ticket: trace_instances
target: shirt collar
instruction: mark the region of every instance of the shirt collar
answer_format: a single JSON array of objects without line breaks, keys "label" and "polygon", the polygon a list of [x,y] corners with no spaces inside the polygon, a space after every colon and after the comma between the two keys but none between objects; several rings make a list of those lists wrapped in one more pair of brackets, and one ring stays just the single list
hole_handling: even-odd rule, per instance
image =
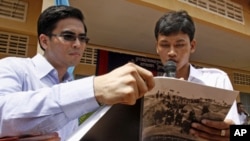
[{"label": "shirt collar", "polygon": [[[37,55],[32,58],[32,61],[35,66],[35,67],[37,71],[38,76],[40,79],[44,77],[50,73],[51,73],[55,76],[57,77],[57,72],[53,66],[49,63],[45,57],[38,53]],[[64,77],[64,81],[69,81],[73,80],[73,76],[70,75],[69,72],[66,72],[65,76]]]},{"label": "shirt collar", "polygon": [[202,74],[201,72],[197,70],[194,66],[190,64],[190,72],[189,70],[190,73],[189,74],[188,81],[191,81],[195,79],[201,80],[198,78],[201,78]]},{"label": "shirt collar", "polygon": [[49,74],[53,69],[54,71],[54,67],[47,61],[45,57],[38,53],[38,54],[33,57],[32,60],[33,64],[35,65],[35,69],[37,70],[38,77],[42,78]]}]

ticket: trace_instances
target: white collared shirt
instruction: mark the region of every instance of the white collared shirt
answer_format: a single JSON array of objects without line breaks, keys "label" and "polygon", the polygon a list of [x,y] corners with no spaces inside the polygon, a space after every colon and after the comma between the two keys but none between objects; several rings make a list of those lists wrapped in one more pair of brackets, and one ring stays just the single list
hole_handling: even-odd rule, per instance
[{"label": "white collared shirt", "polygon": [[240,121],[241,126],[242,125],[247,123],[247,118],[248,118],[246,114],[242,112],[242,113],[239,114],[238,112],[238,114]]},{"label": "white collared shirt", "polygon": [[8,57],[0,60],[0,102],[0,137],[9,136],[15,136],[27,134],[34,134],[49,133],[57,131],[62,140],[63,141],[75,130],[78,125],[78,121],[77,118],[86,113],[96,110],[99,106],[94,96],[93,83],[93,76],[73,81],[69,74],[65,75],[63,84],[59,82],[57,72],[49,62],[41,55],[38,54],[32,58],[26,58]]}]

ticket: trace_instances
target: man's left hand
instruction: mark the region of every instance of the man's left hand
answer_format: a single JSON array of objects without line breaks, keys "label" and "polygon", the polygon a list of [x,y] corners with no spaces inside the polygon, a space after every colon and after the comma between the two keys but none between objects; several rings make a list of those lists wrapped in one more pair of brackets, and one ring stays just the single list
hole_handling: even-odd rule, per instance
[{"label": "man's left hand", "polygon": [[221,121],[216,121],[205,119],[204,119],[199,123],[195,122],[191,124],[190,134],[194,135],[194,136],[198,137],[211,141],[229,141],[230,139],[230,125],[234,124],[233,121],[229,120]]}]

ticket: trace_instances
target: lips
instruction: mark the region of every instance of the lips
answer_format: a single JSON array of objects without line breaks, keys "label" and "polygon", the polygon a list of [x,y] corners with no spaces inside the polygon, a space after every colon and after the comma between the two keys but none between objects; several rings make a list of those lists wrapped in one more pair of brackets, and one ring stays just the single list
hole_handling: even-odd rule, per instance
[{"label": "lips", "polygon": [[80,53],[78,52],[72,52],[74,53],[69,53],[69,55],[75,55],[73,56],[77,55],[80,56]]}]

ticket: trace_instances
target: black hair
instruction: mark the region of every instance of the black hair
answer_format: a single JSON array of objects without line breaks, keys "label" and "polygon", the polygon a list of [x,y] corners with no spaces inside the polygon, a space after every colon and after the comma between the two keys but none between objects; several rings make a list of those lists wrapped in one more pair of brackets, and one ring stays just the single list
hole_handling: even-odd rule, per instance
[{"label": "black hair", "polygon": [[[44,10],[41,14],[38,19],[37,25],[37,29],[38,39],[41,34],[49,35],[53,33],[52,32],[56,27],[56,25],[60,20],[68,18],[74,18],[78,19],[82,22],[84,26],[85,32],[87,35],[87,28],[84,22],[84,16],[80,10],[71,6],[60,5],[58,6],[51,6]],[[40,40],[39,42],[40,46],[42,50],[44,50],[40,43]]]},{"label": "black hair", "polygon": [[191,42],[194,38],[195,30],[195,26],[191,16],[185,11],[183,10],[179,10],[181,11],[172,11],[165,14],[157,21],[155,28],[155,38],[158,39],[158,36],[159,34],[167,36],[173,34],[180,32],[182,32],[188,35]]},{"label": "black hair", "polygon": [[237,102],[237,106],[243,105],[243,103],[239,102]]}]

